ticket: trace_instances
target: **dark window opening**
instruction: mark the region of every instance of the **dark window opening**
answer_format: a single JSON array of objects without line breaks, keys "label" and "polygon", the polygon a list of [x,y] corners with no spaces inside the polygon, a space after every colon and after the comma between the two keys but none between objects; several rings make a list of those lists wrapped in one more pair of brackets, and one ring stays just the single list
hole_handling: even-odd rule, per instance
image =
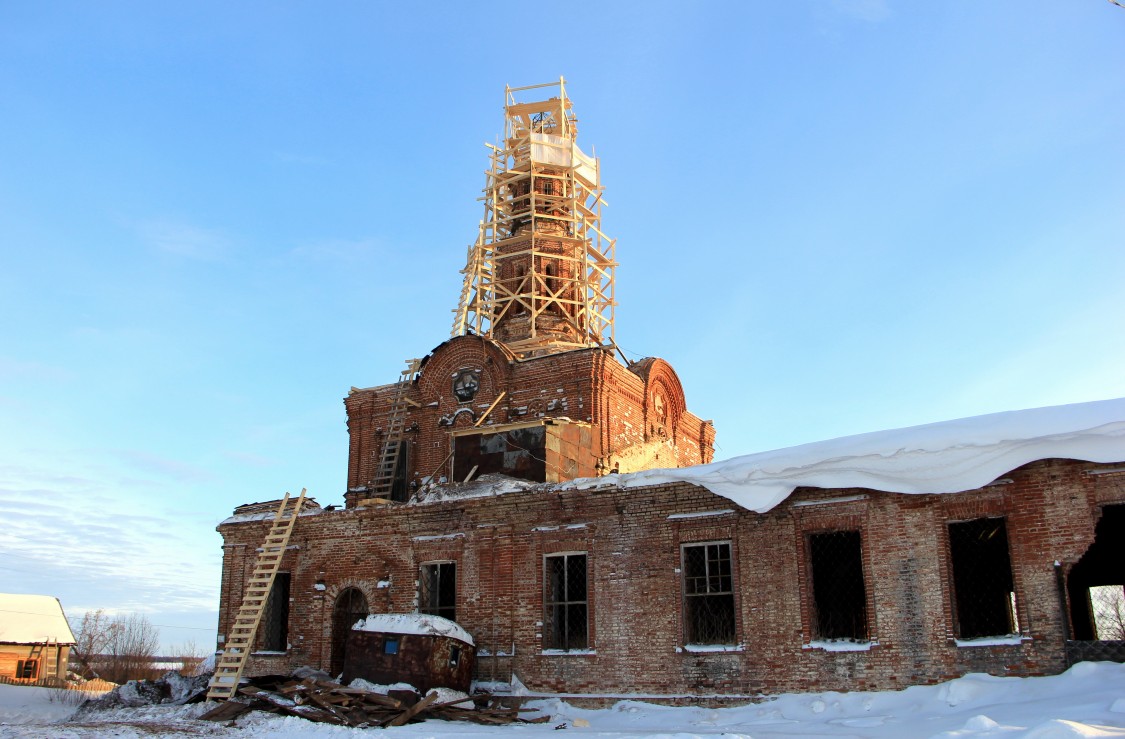
[{"label": "dark window opening", "polygon": [[34,680],[38,678],[39,666],[39,660],[35,659],[17,660],[17,665],[16,678],[21,679]]},{"label": "dark window opening", "polygon": [[408,480],[410,465],[410,443],[407,439],[398,442],[399,446],[390,494],[391,500],[398,502],[407,502],[409,498]]},{"label": "dark window opening", "polygon": [[384,643],[384,653],[388,655],[396,655],[399,650],[399,639],[395,638],[387,638]]},{"label": "dark window opening", "polygon": [[588,647],[588,619],[587,558],[585,554],[564,554],[546,556],[544,648],[567,650],[584,649]]},{"label": "dark window opening", "polygon": [[267,600],[262,622],[262,637],[261,648],[265,651],[286,651],[288,647],[288,627],[290,592],[290,573],[277,573]]},{"label": "dark window opening", "polygon": [[456,565],[451,561],[421,565],[419,612],[439,616],[456,621]]},{"label": "dark window opening", "polygon": [[449,662],[451,667],[457,667],[459,664],[461,652],[460,648],[456,646],[450,646],[450,657]]},{"label": "dark window opening", "polygon": [[862,561],[861,536],[857,530],[811,534],[808,539],[815,612],[815,632],[820,639],[845,639],[863,641],[868,639],[866,597]]},{"label": "dark window opening", "polygon": [[684,605],[685,639],[688,644],[733,644],[735,640],[735,616],[730,543],[699,544],[683,546]]},{"label": "dark window opening", "polygon": [[957,621],[957,635],[964,639],[1015,634],[1019,631],[1014,587],[1005,522],[1003,518],[983,518],[970,521],[949,524],[949,538]]},{"label": "dark window opening", "polygon": [[1069,571],[1066,582],[1067,587],[1073,638],[1082,641],[1125,640],[1125,526],[1125,504],[1105,506],[1096,526],[1094,541],[1080,559]]}]

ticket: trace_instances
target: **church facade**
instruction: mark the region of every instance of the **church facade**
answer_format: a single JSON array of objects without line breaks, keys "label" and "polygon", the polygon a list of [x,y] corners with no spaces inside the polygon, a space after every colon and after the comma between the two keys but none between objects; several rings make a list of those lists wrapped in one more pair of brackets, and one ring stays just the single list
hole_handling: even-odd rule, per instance
[{"label": "church facade", "polygon": [[[690,412],[673,367],[659,358],[618,362],[613,339],[613,243],[601,232],[599,165],[577,147],[576,122],[562,81],[555,96],[524,102],[509,88],[505,108],[505,145],[493,151],[480,237],[470,250],[454,334],[421,360],[411,360],[397,383],[352,390],[345,399],[350,444],[344,507],[307,505],[296,522],[263,618],[248,673],[275,674],[306,665],[340,674],[352,625],[369,614],[428,613],[457,621],[475,640],[477,680],[520,683],[534,694],[737,700],[778,691],[886,689],[942,680],[971,671],[1024,676],[1060,672],[1085,649],[1105,649],[1115,635],[1093,596],[1122,591],[1125,531],[1125,403],[950,426],[949,433],[901,434],[712,463],[715,427]],[[276,501],[242,506],[218,527],[224,541],[219,641],[232,625]],[[948,441],[968,427],[978,437]]]}]

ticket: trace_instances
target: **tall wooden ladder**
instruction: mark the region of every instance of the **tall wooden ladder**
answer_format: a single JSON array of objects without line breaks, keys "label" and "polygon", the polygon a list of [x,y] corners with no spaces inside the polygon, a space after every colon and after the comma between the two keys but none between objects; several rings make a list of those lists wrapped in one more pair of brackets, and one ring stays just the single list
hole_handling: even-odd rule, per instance
[{"label": "tall wooden ladder", "polygon": [[421,359],[411,359],[406,362],[407,368],[402,371],[396,386],[396,393],[393,400],[384,440],[374,477],[369,487],[369,497],[390,499],[400,456],[400,451],[405,432],[405,424],[408,406],[412,403],[408,397],[410,387],[420,370]]},{"label": "tall wooden ladder", "polygon": [[248,658],[253,649],[254,640],[266,606],[268,597],[299,513],[305,499],[306,490],[302,489],[300,495],[293,499],[287,492],[278,508],[268,533],[258,553],[255,567],[245,590],[238,614],[230,628],[230,632],[223,651],[219,658],[206,695],[207,700],[228,700],[236,695],[240,679]]}]

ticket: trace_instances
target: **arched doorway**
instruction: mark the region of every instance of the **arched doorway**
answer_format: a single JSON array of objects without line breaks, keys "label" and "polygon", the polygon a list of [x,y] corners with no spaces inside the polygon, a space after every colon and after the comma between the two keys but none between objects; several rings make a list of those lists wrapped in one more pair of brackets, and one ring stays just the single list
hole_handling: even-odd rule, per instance
[{"label": "arched doorway", "polygon": [[338,595],[333,609],[332,626],[330,672],[333,676],[339,676],[343,670],[346,652],[346,645],[348,633],[357,621],[366,617],[369,613],[369,605],[366,597],[360,589],[353,587],[345,589]]}]

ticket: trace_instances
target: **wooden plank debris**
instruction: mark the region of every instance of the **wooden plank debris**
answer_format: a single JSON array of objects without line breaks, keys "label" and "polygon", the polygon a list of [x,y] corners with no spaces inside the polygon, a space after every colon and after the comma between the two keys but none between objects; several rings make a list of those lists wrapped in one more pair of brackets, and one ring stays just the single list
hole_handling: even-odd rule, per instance
[{"label": "wooden plank debris", "polygon": [[351,727],[391,727],[429,719],[472,722],[487,725],[542,723],[549,721],[550,716],[524,717],[519,714],[537,711],[522,707],[523,699],[484,693],[456,700],[437,702],[438,693],[432,692],[411,705],[385,694],[344,686],[330,681],[312,678],[299,679],[276,675],[251,679],[239,689],[238,695],[199,717],[211,721],[230,721],[251,710],[259,710],[301,717],[311,721]]}]

